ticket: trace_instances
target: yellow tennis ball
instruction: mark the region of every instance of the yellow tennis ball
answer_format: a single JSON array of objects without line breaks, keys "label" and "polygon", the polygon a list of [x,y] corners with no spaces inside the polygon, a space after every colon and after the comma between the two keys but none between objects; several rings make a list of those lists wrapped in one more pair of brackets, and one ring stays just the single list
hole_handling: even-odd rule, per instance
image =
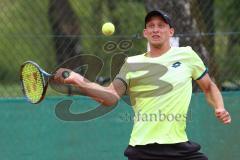
[{"label": "yellow tennis ball", "polygon": [[102,27],[102,33],[107,36],[109,36],[113,34],[115,30],[115,26],[110,22],[106,22],[108,23],[104,23]]}]

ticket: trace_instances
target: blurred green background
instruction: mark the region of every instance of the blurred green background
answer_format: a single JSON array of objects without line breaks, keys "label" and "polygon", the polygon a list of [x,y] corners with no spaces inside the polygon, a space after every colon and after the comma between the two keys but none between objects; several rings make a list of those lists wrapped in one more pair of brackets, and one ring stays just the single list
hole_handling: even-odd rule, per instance
[{"label": "blurred green background", "polygon": [[[209,68],[210,74],[222,90],[239,90],[240,82],[240,74],[239,70],[240,62],[239,27],[240,23],[239,16],[239,12],[240,2],[236,0],[186,0],[184,5],[182,2],[175,0],[166,1],[166,0],[159,1],[149,0],[144,1],[136,0],[123,0],[119,1],[103,0],[43,0],[39,1],[25,0],[0,0],[0,6],[1,10],[0,15],[0,88],[0,96],[5,97],[22,96],[19,85],[19,70],[20,66],[24,61],[31,60],[35,61],[46,70],[50,72],[54,70],[59,64],[73,56],[87,54],[95,55],[103,60],[104,64],[100,76],[109,76],[112,56],[119,53],[123,53],[129,56],[139,54],[147,50],[146,42],[142,35],[144,16],[148,10],[157,9],[161,9],[167,12],[172,17],[175,28],[175,36],[180,38],[179,42],[180,46],[192,46],[203,59],[205,63]],[[122,40],[129,40],[133,46],[124,51],[117,48],[110,53],[106,52],[103,47],[107,42],[112,41],[118,43]],[[114,35],[107,37],[101,33],[101,28],[102,24],[109,21],[114,23],[116,28]],[[58,93],[49,91],[48,94],[55,95]]]},{"label": "blurred green background", "polygon": [[[47,97],[42,103],[35,105],[29,104],[23,99],[12,98],[8,100],[4,99],[0,99],[0,122],[1,128],[0,135],[1,139],[0,144],[0,154],[2,159],[13,160],[44,160],[48,159],[61,160],[71,159],[72,160],[92,160],[96,159],[103,160],[122,160],[127,159],[123,154],[128,144],[133,123],[133,115],[131,107],[125,103],[122,99],[114,110],[107,114],[88,121],[65,121],[56,116],[55,111],[57,103],[63,100],[73,100],[71,107],[72,114],[81,114],[84,108],[92,109],[99,104],[87,97],[79,96],[64,97],[64,96],[52,98]],[[201,93],[193,95],[189,111],[187,132],[190,140],[199,143],[202,147],[201,151],[205,153],[209,158],[209,160],[238,160],[240,155],[238,151],[240,142],[239,117],[239,92],[228,92],[223,94],[225,102],[232,117],[232,125],[224,125],[219,122],[214,115],[212,108],[207,105],[204,95]]]}]

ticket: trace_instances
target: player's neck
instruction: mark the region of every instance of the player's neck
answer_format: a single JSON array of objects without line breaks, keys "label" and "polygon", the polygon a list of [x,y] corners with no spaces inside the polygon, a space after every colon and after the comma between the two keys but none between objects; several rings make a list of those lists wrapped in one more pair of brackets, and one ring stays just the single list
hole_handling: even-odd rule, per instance
[{"label": "player's neck", "polygon": [[166,45],[158,46],[159,47],[154,46],[150,46],[150,50],[147,55],[149,57],[158,57],[164,54],[171,48],[170,44],[164,44]]}]

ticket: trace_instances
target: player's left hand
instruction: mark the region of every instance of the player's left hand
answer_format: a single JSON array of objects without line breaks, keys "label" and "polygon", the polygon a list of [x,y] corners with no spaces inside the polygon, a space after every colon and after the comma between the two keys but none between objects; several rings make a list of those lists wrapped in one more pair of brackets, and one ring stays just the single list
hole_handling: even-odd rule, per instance
[{"label": "player's left hand", "polygon": [[224,109],[217,109],[215,110],[215,114],[216,116],[219,120],[220,121],[224,124],[230,124],[231,122],[231,117],[229,113],[226,109],[222,108]]}]

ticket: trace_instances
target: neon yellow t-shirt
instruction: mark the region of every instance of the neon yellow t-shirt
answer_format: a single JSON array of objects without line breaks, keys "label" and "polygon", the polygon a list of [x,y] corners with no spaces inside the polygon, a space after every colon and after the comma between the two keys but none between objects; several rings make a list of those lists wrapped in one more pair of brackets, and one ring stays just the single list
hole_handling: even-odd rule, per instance
[{"label": "neon yellow t-shirt", "polygon": [[146,56],[146,53],[140,55],[129,57],[126,60],[116,78],[121,79],[127,86],[127,91],[129,95],[134,112],[134,124],[129,144],[133,146],[138,145],[142,145],[154,143],[165,144],[171,144],[175,143],[186,142],[188,139],[185,131],[186,127],[187,113],[192,93],[192,79],[195,80],[200,79],[207,73],[207,69],[202,61],[197,54],[193,51],[191,47],[172,47],[169,51],[158,57],[152,58]]}]

